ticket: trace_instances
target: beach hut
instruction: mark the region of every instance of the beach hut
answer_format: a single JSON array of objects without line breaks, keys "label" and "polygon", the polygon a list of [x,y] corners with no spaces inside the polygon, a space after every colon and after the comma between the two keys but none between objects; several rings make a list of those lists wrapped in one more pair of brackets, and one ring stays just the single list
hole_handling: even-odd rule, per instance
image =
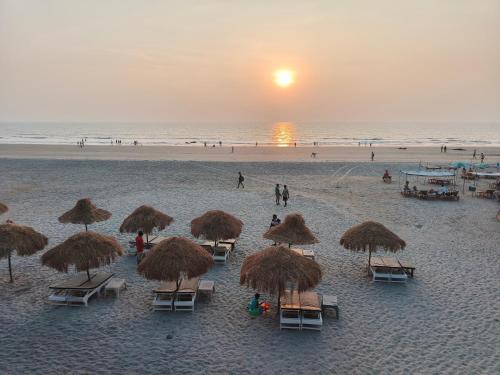
[{"label": "beach hut", "polygon": [[278,243],[288,243],[290,248],[292,244],[301,245],[320,243],[319,241],[305,224],[305,221],[301,214],[296,213],[287,215],[282,223],[270,228],[263,236],[266,239],[272,240]]},{"label": "beach hut", "polygon": [[321,299],[317,293],[305,292],[314,287],[321,281],[322,273],[320,266],[314,261],[300,255],[288,248],[281,246],[272,246],[245,258],[240,271],[240,284],[271,295],[277,295],[280,309],[280,328],[301,329],[318,329],[322,326]]},{"label": "beach hut", "polygon": [[59,284],[50,286],[51,290],[56,291],[49,297],[49,301],[58,304],[82,304],[86,306],[90,297],[96,293],[100,293],[105,286],[110,282],[113,274],[109,272],[98,272],[92,275],[90,273],[90,269],[97,268],[105,265],[109,265],[117,256],[121,256],[123,252],[122,246],[114,237],[90,231],[75,234],[62,243],[46,252],[41,259],[43,265],[53,268],[61,272],[68,272],[69,266],[74,266],[77,272],[81,272],[86,271],[86,275],[78,275],[72,279]]},{"label": "beach hut", "polygon": [[112,214],[108,211],[98,208],[93,204],[89,198],[85,198],[77,201],[76,205],[70,210],[65,213],[58,218],[59,222],[64,223],[80,224],[84,224],[86,231],[88,230],[87,226],[92,223],[97,222],[108,220]]},{"label": "beach hut", "polygon": [[201,216],[191,221],[191,234],[197,238],[204,238],[209,241],[201,245],[211,252],[215,261],[220,262],[225,262],[230,252],[234,250],[236,239],[240,236],[243,226],[243,222],[232,215],[223,211],[217,210],[208,211]]},{"label": "beach hut", "polygon": [[[387,251],[395,252],[404,249],[406,245],[405,241],[381,224],[373,221],[368,221],[351,228],[344,233],[340,240],[340,244],[345,248],[354,251],[369,251],[368,267],[372,272],[376,271],[370,267],[373,265],[377,267],[398,270],[404,269],[405,265],[412,268],[409,264],[402,265],[396,260],[390,262],[390,258],[385,258],[377,259],[376,264],[372,264],[372,253],[381,248]],[[394,274],[394,282],[398,277],[399,271]],[[400,279],[406,279],[404,272]]]},{"label": "beach hut", "polygon": [[15,250],[18,256],[28,256],[33,254],[38,251],[43,249],[48,243],[47,237],[30,227],[11,223],[7,223],[3,224],[0,224],[0,259],[7,257],[8,259],[9,274],[11,284],[13,281],[11,259],[12,252]]},{"label": "beach hut", "polygon": [[208,271],[213,263],[213,259],[201,246],[186,238],[180,237],[171,237],[163,240],[154,246],[138,266],[138,272],[147,279],[161,282],[160,286],[152,292],[155,294],[153,302],[153,306],[155,310],[184,310],[193,311],[198,289],[200,282],[199,277]]},{"label": "beach hut", "polygon": [[4,204],[0,202],[0,215],[5,213],[9,210],[8,209],[7,205]]},{"label": "beach hut", "polygon": [[126,218],[124,220],[119,229],[121,233],[127,232],[128,233],[134,233],[141,230],[146,234],[146,243],[149,244],[149,236],[155,228],[160,231],[164,229],[172,223],[174,219],[166,214],[148,205],[142,205],[136,209]]}]

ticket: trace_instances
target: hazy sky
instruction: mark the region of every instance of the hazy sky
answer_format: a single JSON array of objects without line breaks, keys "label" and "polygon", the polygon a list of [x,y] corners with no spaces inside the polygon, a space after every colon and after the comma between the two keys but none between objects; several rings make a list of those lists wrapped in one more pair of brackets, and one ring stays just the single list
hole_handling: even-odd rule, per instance
[{"label": "hazy sky", "polygon": [[[322,1],[222,0],[163,1],[127,0],[0,0],[0,121],[329,121],[375,121],[379,122],[416,121],[500,121],[500,0],[326,0]],[[277,88],[273,82],[273,72],[282,66],[296,71],[296,83],[287,89]]]}]

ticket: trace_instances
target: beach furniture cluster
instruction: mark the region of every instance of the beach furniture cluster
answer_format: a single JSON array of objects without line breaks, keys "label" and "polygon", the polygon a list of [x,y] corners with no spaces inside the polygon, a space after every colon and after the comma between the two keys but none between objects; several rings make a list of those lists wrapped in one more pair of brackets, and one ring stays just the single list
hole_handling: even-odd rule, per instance
[{"label": "beach furniture cluster", "polygon": [[[120,232],[133,232],[144,229],[150,249],[138,264],[137,272],[149,280],[159,281],[159,286],[153,289],[152,310],[180,312],[193,312],[197,301],[202,294],[211,298],[215,290],[215,282],[201,277],[217,262],[225,263],[242,231],[243,223],[235,217],[223,211],[210,211],[191,221],[191,234],[203,242],[197,243],[187,238],[174,236],[170,237],[152,236],[153,230],[162,230],[173,222],[172,218],[148,206],[141,206],[125,219],[120,228]],[[332,310],[338,319],[339,309],[337,295],[321,295],[311,290],[322,280],[321,266],[315,261],[314,251],[301,248],[319,242],[300,214],[289,214],[280,225],[272,227],[263,234],[264,238],[274,241],[274,245],[249,255],[244,259],[240,272],[240,284],[277,297],[281,329],[310,330],[321,330],[326,311]],[[85,231],[76,234],[44,253],[41,258],[42,264],[67,273],[72,266],[77,272],[73,277],[50,286],[49,302],[56,305],[77,306],[87,306],[92,297],[111,292],[117,296],[126,288],[126,280],[114,277],[113,273],[100,271],[92,273],[91,269],[111,264],[117,257],[123,254],[122,246],[114,237],[89,231],[87,226],[97,221],[107,220],[111,216],[110,212],[97,208],[88,198],[77,202],[75,207],[60,217],[59,221],[85,225]],[[369,251],[368,268],[374,281],[401,282],[412,276],[415,268],[408,263],[389,257],[372,257],[372,253],[380,249],[395,252],[404,248],[406,243],[382,224],[374,222],[365,222],[346,231],[340,240],[341,246],[354,251]],[[30,228],[11,223],[0,224],[0,251],[13,248],[22,255],[29,255],[44,248],[48,241],[46,237]]]}]

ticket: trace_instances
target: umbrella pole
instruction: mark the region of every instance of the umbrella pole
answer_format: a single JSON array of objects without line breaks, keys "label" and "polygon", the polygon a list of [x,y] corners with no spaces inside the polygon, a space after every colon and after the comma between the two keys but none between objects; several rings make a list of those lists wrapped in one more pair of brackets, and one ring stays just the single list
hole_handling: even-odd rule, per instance
[{"label": "umbrella pole", "polygon": [[88,280],[89,282],[91,280],[89,270],[88,268],[86,271],[87,272]]},{"label": "umbrella pole", "polygon": [[86,232],[88,231],[87,224],[85,224],[85,228]]},{"label": "umbrella pole", "polygon": [[148,232],[147,234],[146,232],[146,243],[149,244]]},{"label": "umbrella pole", "polygon": [[13,283],[12,269],[11,266],[11,252],[9,252],[8,255],[8,261],[9,271],[10,279],[10,283]]}]

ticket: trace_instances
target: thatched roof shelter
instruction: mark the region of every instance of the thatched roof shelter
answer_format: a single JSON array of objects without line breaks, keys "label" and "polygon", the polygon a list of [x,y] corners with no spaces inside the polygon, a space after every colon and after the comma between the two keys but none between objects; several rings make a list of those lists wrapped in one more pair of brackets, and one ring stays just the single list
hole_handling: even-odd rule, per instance
[{"label": "thatched roof shelter", "polygon": [[156,244],[141,262],[138,267],[138,272],[143,275],[146,279],[161,281],[175,281],[179,285],[180,279],[184,277],[191,278],[199,276],[207,272],[213,263],[213,259],[201,246],[186,238],[180,237],[170,237]]},{"label": "thatched roof shelter", "polygon": [[84,224],[87,231],[87,225],[97,222],[108,220],[112,214],[108,211],[98,208],[91,202],[90,198],[85,198],[77,201],[76,205],[70,210],[65,213],[58,218],[59,222],[64,223],[80,224]]},{"label": "thatched roof shelter", "polygon": [[287,215],[282,223],[270,228],[263,236],[264,238],[275,241],[277,243],[286,243],[290,244],[302,245],[318,243],[319,241],[305,224],[305,220],[299,213]]},{"label": "thatched roof shelter", "polygon": [[86,271],[90,279],[89,269],[99,267],[110,264],[117,256],[121,256],[123,252],[122,246],[114,237],[89,231],[79,233],[72,236],[62,243],[46,252],[41,258],[42,264],[50,267],[62,272],[68,272],[69,266],[74,265],[77,271]]},{"label": "thatched roof shelter", "polygon": [[272,246],[247,257],[243,262],[240,273],[240,284],[247,286],[259,291],[268,293],[272,295],[281,295],[291,284],[296,291],[301,292],[310,289],[317,285],[321,281],[322,273],[319,263],[300,255],[286,247],[280,246]]},{"label": "thatched roof shelter", "polygon": [[405,248],[406,244],[402,239],[383,225],[377,222],[372,221],[368,221],[351,228],[344,233],[340,240],[340,244],[344,246],[344,248],[354,251],[369,251],[369,266],[371,259],[371,253],[377,251],[377,249],[381,248],[387,251],[395,252]]},{"label": "thatched roof shelter", "polygon": [[147,205],[142,205],[136,209],[126,218],[124,220],[119,229],[121,233],[125,232],[132,233],[142,230],[146,235],[147,241],[148,243],[148,235],[152,233],[153,229],[163,230],[173,222],[173,218]]},{"label": "thatched roof shelter", "polygon": [[218,241],[227,239],[238,238],[242,232],[243,222],[232,215],[220,210],[207,211],[207,212],[201,216],[192,220],[191,223],[191,232],[196,238],[203,237],[208,240],[215,241],[216,245]]},{"label": "thatched roof shelter", "polygon": [[9,210],[8,209],[7,205],[4,204],[0,202],[0,215],[5,213]]},{"label": "thatched roof shelter", "polygon": [[13,282],[11,263],[11,253],[15,250],[18,256],[28,256],[33,254],[38,251],[43,249],[48,243],[47,237],[30,227],[25,226],[12,223],[7,223],[5,224],[0,224],[0,258],[8,257],[9,272],[10,278],[10,282]]}]

